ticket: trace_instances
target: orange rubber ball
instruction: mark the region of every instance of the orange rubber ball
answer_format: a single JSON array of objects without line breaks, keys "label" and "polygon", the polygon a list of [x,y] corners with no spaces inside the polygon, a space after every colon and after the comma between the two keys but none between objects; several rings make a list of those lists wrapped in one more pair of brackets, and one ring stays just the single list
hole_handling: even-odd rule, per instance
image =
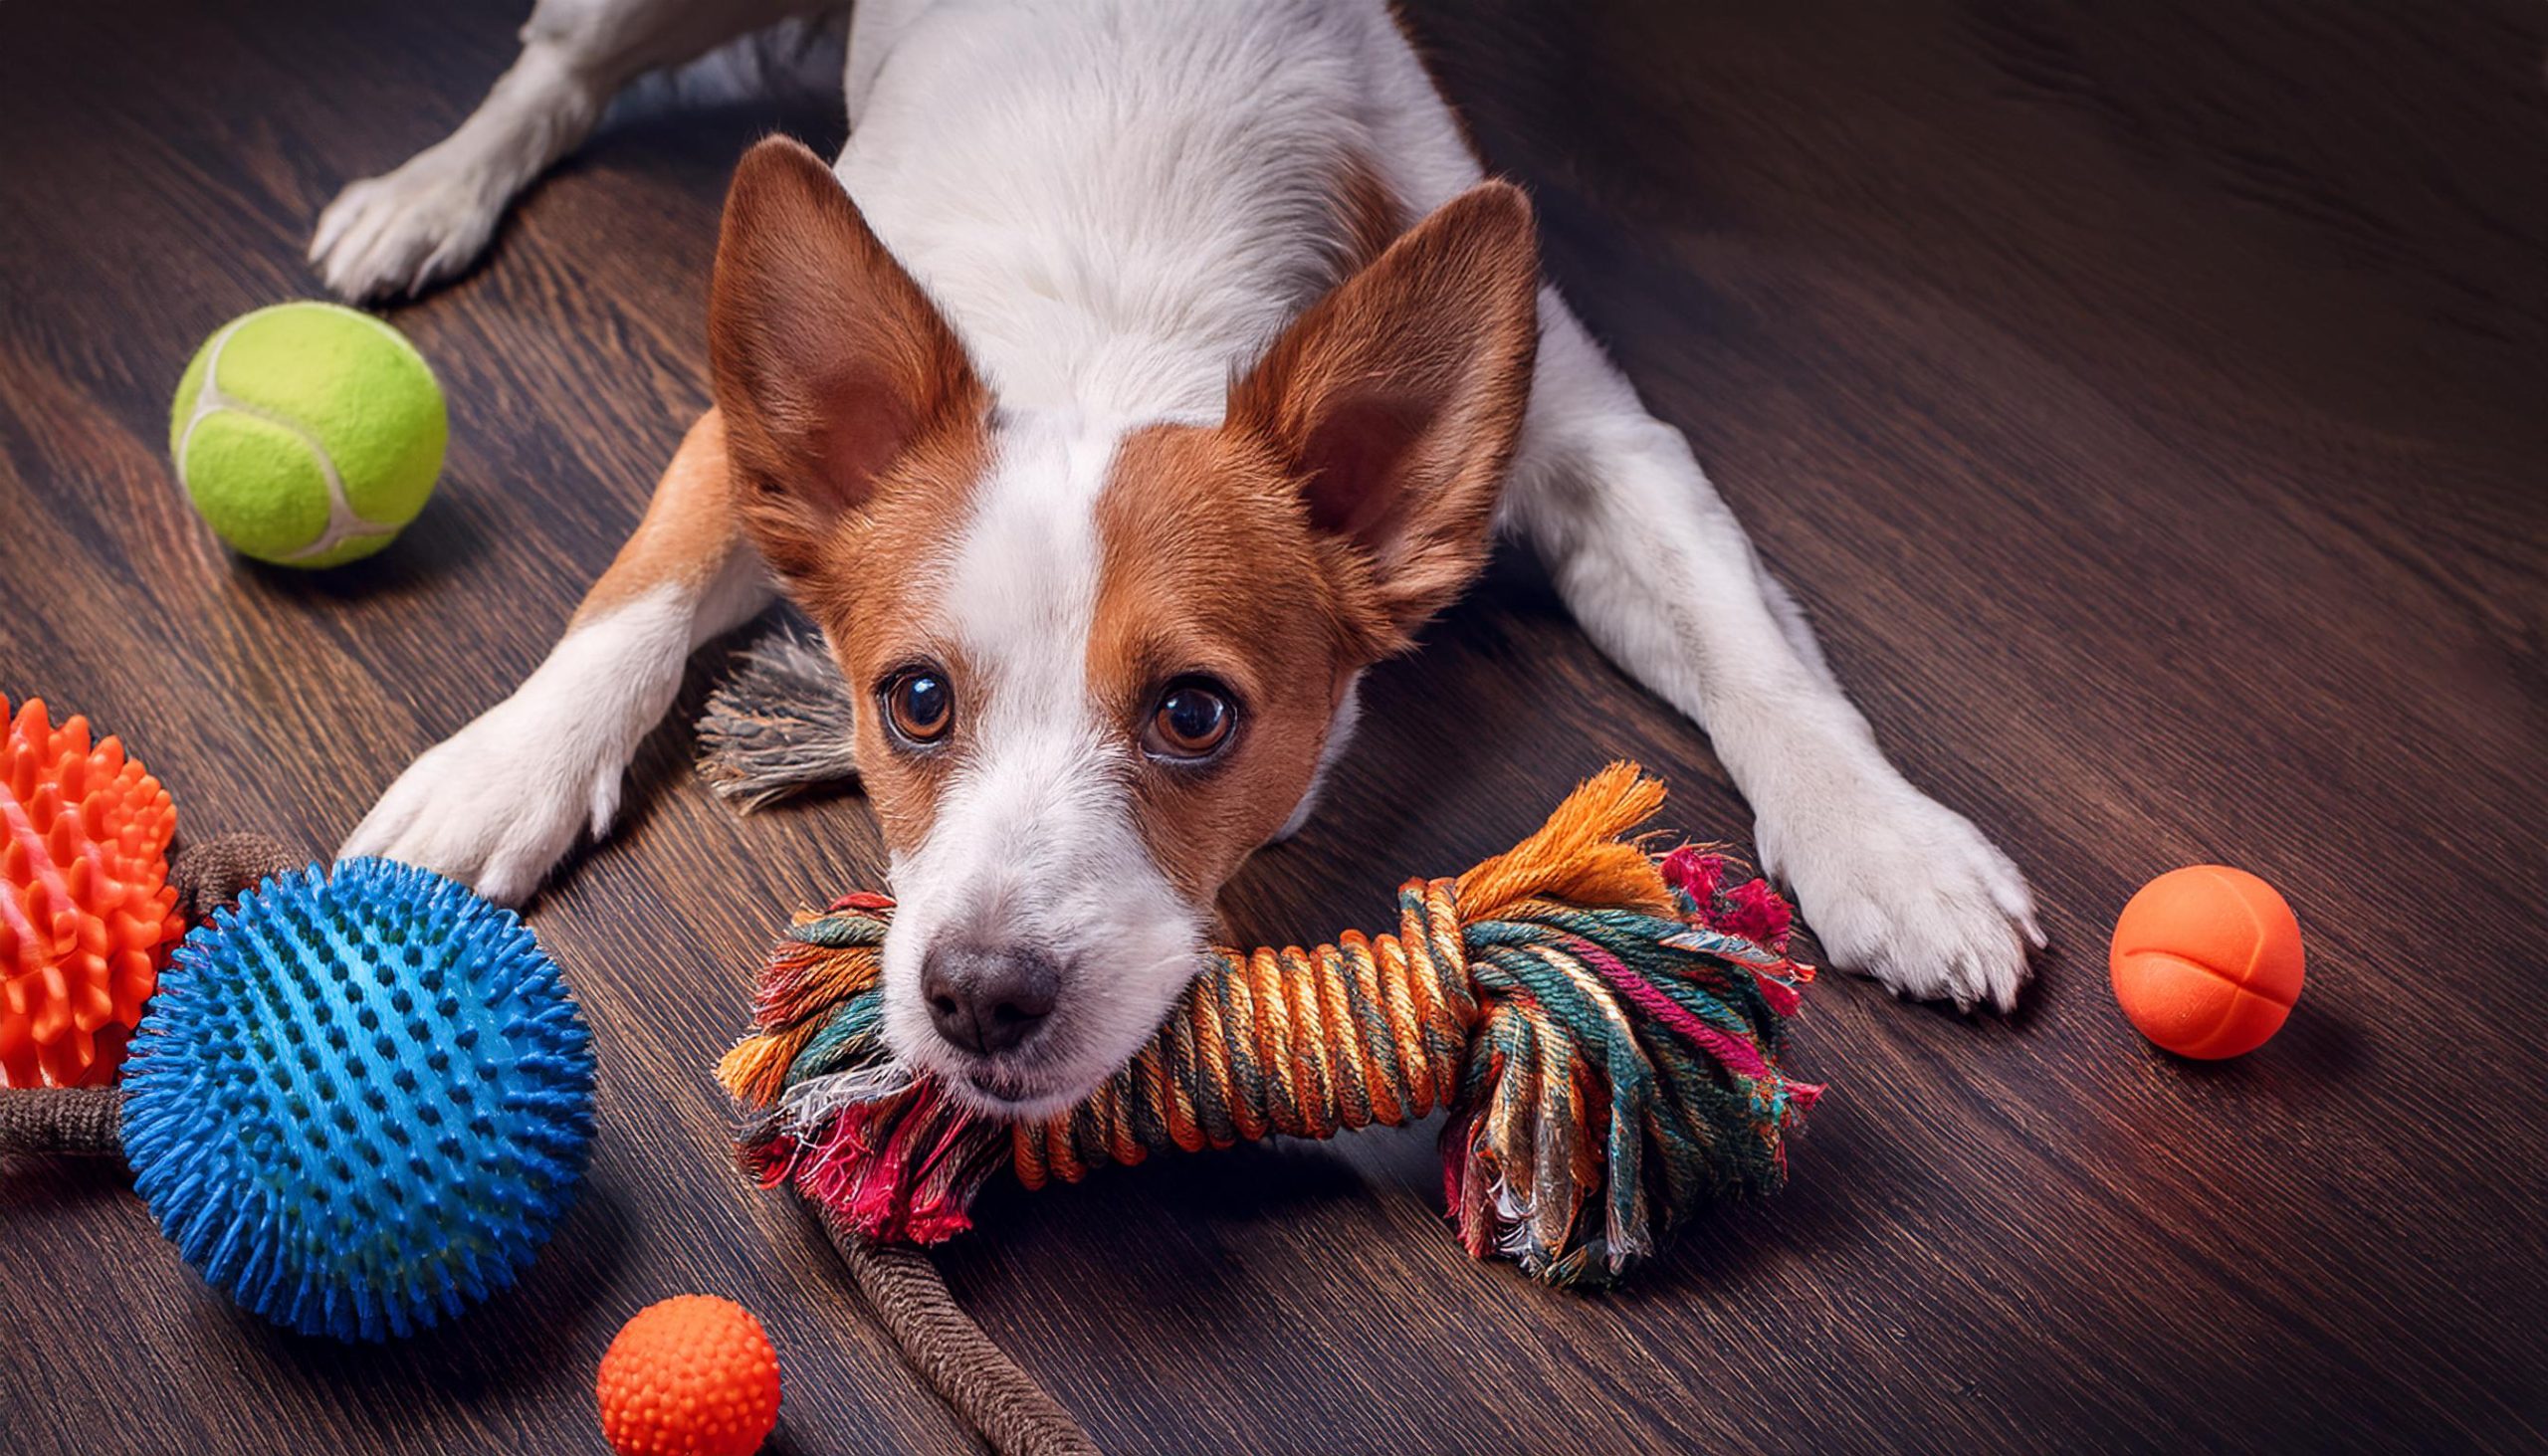
[{"label": "orange rubber ball", "polygon": [[93,745],[87,720],[76,716],[55,728],[41,700],[28,699],[13,719],[0,697],[0,1085],[18,1087],[99,1085],[110,1081],[161,967],[186,928],[167,878],[167,853],[177,818],[168,792],[110,736]]},{"label": "orange rubber ball", "polygon": [[781,1397],[780,1370],[775,1352],[754,1317],[736,1303],[712,1296],[690,1295],[666,1299],[640,1312],[623,1327],[601,1360],[596,1389],[604,1435],[618,1456],[750,1456],[774,1428]]},{"label": "orange rubber ball", "polygon": [[2110,949],[2110,974],[2115,994],[2126,1015],[2145,1036],[2166,1050],[2191,1058],[2216,1059],[2238,1056],[2259,1047],[2283,1025],[2303,985],[2304,957],[2300,929],[2290,907],[2270,885],[2250,873],[2226,866],[2203,865],[2177,869],[2150,882],[2130,900],[2117,922]]}]

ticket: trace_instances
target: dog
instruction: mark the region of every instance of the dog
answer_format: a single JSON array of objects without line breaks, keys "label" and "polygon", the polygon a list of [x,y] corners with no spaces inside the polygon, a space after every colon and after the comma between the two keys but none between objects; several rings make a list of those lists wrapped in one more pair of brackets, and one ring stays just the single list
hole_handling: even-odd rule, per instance
[{"label": "dog", "polygon": [[[689,653],[786,592],[818,624],[859,698],[854,757],[888,844],[899,909],[883,953],[889,1044],[988,1113],[1032,1117],[1072,1104],[1137,1051],[1196,969],[1216,893],[1249,853],[1300,824],[1355,727],[1359,676],[1396,652],[1480,573],[1498,525],[1533,546],[1587,636],[1629,674],[1702,726],[1754,809],[1763,867],[1790,887],[1829,958],[1909,996],[2012,1007],[2039,936],[2022,876],[1972,824],[1907,783],[1839,688],[1794,598],[1769,576],[1677,430],[1652,417],[1540,272],[1526,196],[1488,177],[1384,0],[859,0],[843,54],[849,141],[831,164],[790,140],[762,140],[740,163],[723,217],[709,311],[714,406],[678,447],[638,527],[522,687],[406,769],[342,846],[441,870],[504,902],[529,897],[581,834],[608,831],[635,746],[672,704]],[[331,288],[352,299],[415,291],[470,264],[514,195],[585,134],[618,89],[801,11],[773,0],[538,0],[519,60],[454,135],[388,174],[350,185],[319,219],[311,256]]]}]

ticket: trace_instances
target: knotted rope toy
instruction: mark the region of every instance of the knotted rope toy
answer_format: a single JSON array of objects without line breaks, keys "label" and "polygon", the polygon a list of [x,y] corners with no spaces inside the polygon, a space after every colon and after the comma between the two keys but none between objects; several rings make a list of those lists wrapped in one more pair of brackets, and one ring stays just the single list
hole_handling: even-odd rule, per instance
[{"label": "knotted rope toy", "polygon": [[288,854],[226,835],[187,852],[172,878],[188,886],[192,915],[212,914],[182,940],[142,1016],[120,1088],[0,1091],[0,1152],[122,1152],[159,1227],[207,1281],[253,1312],[297,1332],[374,1341],[419,1331],[510,1284],[545,1239],[579,1181],[591,1128],[594,1069],[588,1034],[555,966],[516,918],[441,876],[375,859],[268,875]]},{"label": "knotted rope toy", "polygon": [[1773,1190],[1784,1181],[1786,1135],[1821,1090],[1781,1070],[1783,1027],[1811,971],[1787,955],[1788,907],[1760,880],[1729,888],[1724,857],[1687,846],[1657,857],[1629,835],[1662,805],[1664,786],[1621,762],[1583,783],[1526,842],[1454,878],[1407,882],[1394,935],[1346,934],[1314,949],[1216,950],[1143,1052],[1076,1108],[1046,1121],[1007,1126],[980,1118],[883,1044],[880,950],[894,908],[885,896],[853,895],[791,927],[760,973],[751,1031],[721,1062],[718,1076],[751,1118],[740,1140],[741,1162],[767,1186],[789,1181],[834,1223],[870,1240],[937,1242],[968,1228],[970,1199],[1004,1165],[1030,1187],[1173,1148],[1191,1151],[1279,1134],[1316,1139],[1370,1124],[1408,1125],[1444,1108],[1445,1194],[1462,1242],[1474,1256],[1504,1255],[1553,1285],[1591,1287],[1616,1278],[1714,1199]]}]

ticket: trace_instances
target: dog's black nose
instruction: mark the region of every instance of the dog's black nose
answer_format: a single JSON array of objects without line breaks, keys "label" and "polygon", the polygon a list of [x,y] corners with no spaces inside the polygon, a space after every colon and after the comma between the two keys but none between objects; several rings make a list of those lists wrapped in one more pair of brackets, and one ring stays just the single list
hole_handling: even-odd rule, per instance
[{"label": "dog's black nose", "polygon": [[1001,1053],[1020,1045],[1045,1021],[1056,1003],[1060,980],[1059,969],[1051,954],[1030,945],[995,948],[945,943],[930,949],[923,960],[922,991],[934,1026],[951,1044],[980,1056]]}]

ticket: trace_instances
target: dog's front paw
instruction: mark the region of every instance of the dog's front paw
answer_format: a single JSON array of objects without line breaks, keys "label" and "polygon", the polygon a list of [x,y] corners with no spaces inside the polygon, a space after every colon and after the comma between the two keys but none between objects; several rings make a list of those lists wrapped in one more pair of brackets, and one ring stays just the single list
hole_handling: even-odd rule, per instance
[{"label": "dog's front paw", "polygon": [[1757,830],[1764,869],[1793,887],[1801,911],[1833,965],[1868,974],[1899,994],[1922,999],[1948,998],[1964,1010],[1984,1001],[2010,1011],[2028,972],[2027,949],[2044,944],[2027,886],[2013,862],[1962,816],[1898,781],[1816,806],[1812,814],[1775,823],[1766,815]]},{"label": "dog's front paw", "polygon": [[618,806],[624,758],[582,740],[571,721],[545,711],[535,695],[518,694],[428,751],[407,768],[345,841],[340,856],[379,856],[435,871],[470,885],[492,901],[516,906],[529,898],[586,828],[597,837],[606,830]]},{"label": "dog's front paw", "polygon": [[487,247],[505,205],[501,191],[491,195],[484,179],[427,151],[389,173],[349,184],[320,215],[308,256],[329,290],[351,303],[412,295],[465,269]]}]

